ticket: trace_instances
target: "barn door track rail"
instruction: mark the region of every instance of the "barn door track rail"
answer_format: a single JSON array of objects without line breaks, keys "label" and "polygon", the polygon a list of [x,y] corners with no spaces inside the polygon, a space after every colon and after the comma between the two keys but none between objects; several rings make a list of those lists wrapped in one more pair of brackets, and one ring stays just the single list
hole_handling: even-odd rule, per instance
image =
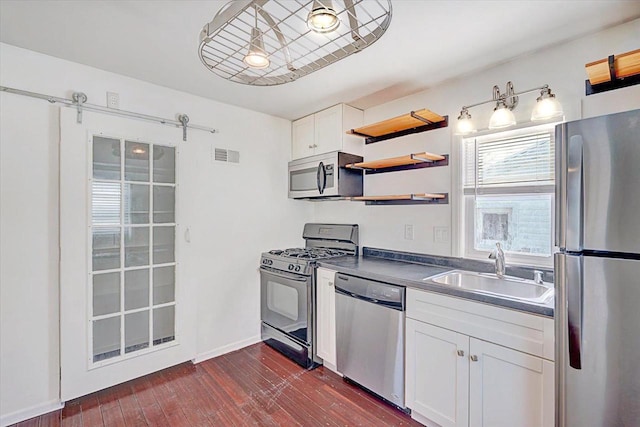
[{"label": "barn door track rail", "polygon": [[187,141],[187,128],[213,133],[219,133],[219,130],[212,128],[193,124],[189,124],[189,117],[185,114],[177,114],[177,120],[148,115],[140,113],[105,107],[87,103],[87,96],[82,92],[74,92],[71,99],[63,98],[4,86],[0,86],[0,91],[45,100],[53,104],[57,103],[69,107],[77,109],[77,123],[82,123],[82,114],[83,110],[92,111],[112,115],[130,118],[162,124],[183,129],[183,141]]}]

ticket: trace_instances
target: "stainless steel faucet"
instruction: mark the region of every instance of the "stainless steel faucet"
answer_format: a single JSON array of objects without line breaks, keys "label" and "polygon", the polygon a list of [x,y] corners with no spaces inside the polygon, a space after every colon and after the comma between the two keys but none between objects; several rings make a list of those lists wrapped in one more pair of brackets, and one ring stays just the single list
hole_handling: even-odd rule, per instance
[{"label": "stainless steel faucet", "polygon": [[505,256],[500,243],[496,243],[496,249],[489,255],[489,259],[495,259],[495,273],[499,279],[505,277]]}]

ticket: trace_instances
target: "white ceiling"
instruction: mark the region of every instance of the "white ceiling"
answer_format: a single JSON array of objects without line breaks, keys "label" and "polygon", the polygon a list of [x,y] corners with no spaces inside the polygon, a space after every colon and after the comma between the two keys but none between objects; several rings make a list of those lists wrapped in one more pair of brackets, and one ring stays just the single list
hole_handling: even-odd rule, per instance
[{"label": "white ceiling", "polygon": [[640,17],[640,1],[603,0],[599,1],[562,0],[552,1],[460,1],[392,0],[393,15],[390,27],[382,38],[368,49],[291,83],[269,87],[247,86],[225,80],[205,69],[197,56],[198,34],[204,26],[227,1],[153,0],[122,1],[0,0],[0,40],[6,43],[220,101],[290,119],[294,119],[340,102],[345,102],[361,108],[366,108],[422,90],[439,83],[547,46]]}]

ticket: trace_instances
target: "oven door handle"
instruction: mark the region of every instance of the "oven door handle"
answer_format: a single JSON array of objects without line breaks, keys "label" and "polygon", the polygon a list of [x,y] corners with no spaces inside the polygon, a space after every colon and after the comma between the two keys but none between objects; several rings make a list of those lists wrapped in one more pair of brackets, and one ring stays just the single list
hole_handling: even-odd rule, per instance
[{"label": "oven door handle", "polygon": [[280,273],[279,273],[274,270],[261,266],[260,268],[261,272],[285,279],[295,281],[301,282],[305,282],[310,278],[308,277],[294,274]]}]

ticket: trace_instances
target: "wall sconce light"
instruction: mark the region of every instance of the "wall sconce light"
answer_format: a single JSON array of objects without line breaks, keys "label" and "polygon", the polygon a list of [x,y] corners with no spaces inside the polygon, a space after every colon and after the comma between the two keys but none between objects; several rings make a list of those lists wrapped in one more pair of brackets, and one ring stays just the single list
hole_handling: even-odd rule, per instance
[{"label": "wall sconce light", "polygon": [[456,134],[461,135],[466,135],[476,131],[472,121],[468,109],[481,105],[489,103],[495,103],[494,111],[490,119],[488,129],[500,129],[509,127],[516,124],[516,120],[512,111],[518,104],[519,100],[518,95],[540,91],[540,95],[534,108],[531,117],[531,121],[539,121],[562,116],[563,112],[560,104],[552,93],[548,85],[545,85],[524,91],[520,92],[515,92],[512,82],[507,82],[505,92],[501,93],[497,85],[493,87],[493,99],[462,107],[458,120],[456,128]]}]

